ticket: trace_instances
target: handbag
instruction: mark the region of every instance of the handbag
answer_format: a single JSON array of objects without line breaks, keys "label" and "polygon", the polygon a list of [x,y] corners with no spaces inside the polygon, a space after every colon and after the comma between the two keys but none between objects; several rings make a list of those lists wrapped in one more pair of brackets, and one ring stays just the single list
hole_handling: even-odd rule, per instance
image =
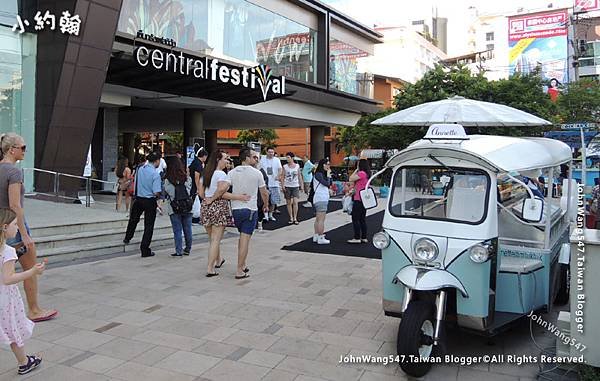
[{"label": "handbag", "polygon": [[170,204],[175,214],[186,214],[191,212],[195,201],[189,194],[184,183],[179,183],[175,185],[175,192],[174,199],[170,200]]},{"label": "handbag", "polygon": [[116,194],[120,191],[120,185],[118,181],[116,182],[115,183],[113,187],[112,192]]},{"label": "handbag", "polygon": [[361,200],[365,209],[371,209],[377,206],[377,199],[374,191],[373,188],[369,187],[369,188],[364,189],[359,192]]}]

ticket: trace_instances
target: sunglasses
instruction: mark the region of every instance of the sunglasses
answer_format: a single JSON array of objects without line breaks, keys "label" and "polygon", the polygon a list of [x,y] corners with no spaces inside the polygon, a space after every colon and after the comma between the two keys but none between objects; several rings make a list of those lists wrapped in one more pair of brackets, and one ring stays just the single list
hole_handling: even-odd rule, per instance
[{"label": "sunglasses", "polygon": [[26,152],[26,150],[27,146],[25,145],[21,146],[12,146],[12,148],[17,148],[21,150],[22,152]]}]

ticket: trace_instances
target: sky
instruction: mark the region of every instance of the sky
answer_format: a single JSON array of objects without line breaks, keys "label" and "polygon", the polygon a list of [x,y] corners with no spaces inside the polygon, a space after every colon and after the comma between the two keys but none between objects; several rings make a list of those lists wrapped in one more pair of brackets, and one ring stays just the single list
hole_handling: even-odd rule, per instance
[{"label": "sky", "polygon": [[462,0],[419,0],[415,1],[397,0],[321,0],[324,2],[370,27],[374,25],[383,26],[389,26],[406,25],[410,20],[431,18],[432,10],[437,7],[438,16],[448,18],[448,25],[449,55],[455,55],[464,54],[460,50],[461,43],[450,44],[453,37],[462,36],[459,30],[464,29],[467,22],[467,9],[471,6],[476,7],[479,14],[498,13],[507,15],[514,14],[519,7],[525,7],[529,9],[542,10],[552,4],[556,7],[565,7],[572,6],[572,0]]}]

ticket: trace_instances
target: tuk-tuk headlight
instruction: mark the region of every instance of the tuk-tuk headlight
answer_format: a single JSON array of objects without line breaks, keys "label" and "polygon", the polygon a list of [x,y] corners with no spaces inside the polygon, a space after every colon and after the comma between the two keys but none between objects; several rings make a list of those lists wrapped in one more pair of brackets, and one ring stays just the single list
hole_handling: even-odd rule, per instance
[{"label": "tuk-tuk headlight", "polygon": [[432,240],[428,238],[419,238],[415,243],[413,249],[414,254],[415,258],[427,262],[435,260],[438,257],[439,251],[437,244]]},{"label": "tuk-tuk headlight", "polygon": [[469,249],[469,255],[471,260],[476,263],[483,263],[487,261],[489,257],[489,246],[480,244],[476,244]]},{"label": "tuk-tuk headlight", "polygon": [[390,245],[390,239],[387,233],[386,233],[382,231],[374,234],[372,241],[373,244],[377,249],[382,250],[386,248]]}]

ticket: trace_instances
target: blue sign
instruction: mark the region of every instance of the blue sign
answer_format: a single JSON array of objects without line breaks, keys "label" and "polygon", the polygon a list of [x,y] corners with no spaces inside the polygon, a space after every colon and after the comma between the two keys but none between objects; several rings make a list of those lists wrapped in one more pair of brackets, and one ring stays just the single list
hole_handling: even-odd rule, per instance
[{"label": "blue sign", "polygon": [[[552,131],[544,133],[544,137],[562,141],[568,145],[572,148],[581,148],[581,138],[580,131]],[[584,134],[585,145],[587,146],[593,138],[597,135],[598,131],[585,131]]]},{"label": "blue sign", "polygon": [[195,157],[194,147],[192,146],[187,146],[186,149],[186,159],[187,167],[189,167],[194,159]]}]

